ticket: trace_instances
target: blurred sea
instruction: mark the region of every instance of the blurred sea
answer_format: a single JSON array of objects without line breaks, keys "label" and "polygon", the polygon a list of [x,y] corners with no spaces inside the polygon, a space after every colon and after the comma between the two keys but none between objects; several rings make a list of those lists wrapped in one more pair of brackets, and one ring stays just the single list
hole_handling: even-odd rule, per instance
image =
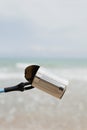
[{"label": "blurred sea", "polygon": [[0,94],[0,126],[1,130],[30,130],[28,129],[35,130],[83,130],[87,130],[87,113],[86,115],[87,109],[87,60],[85,59],[33,59],[18,59],[14,58],[16,59],[0,59],[0,88],[17,85],[18,83],[26,81],[24,77],[24,68],[31,64],[38,64],[48,69],[52,73],[69,80],[69,84],[65,93],[62,99],[60,100],[50,95],[35,88],[31,90],[21,93],[23,92],[13,92],[2,94]]}]

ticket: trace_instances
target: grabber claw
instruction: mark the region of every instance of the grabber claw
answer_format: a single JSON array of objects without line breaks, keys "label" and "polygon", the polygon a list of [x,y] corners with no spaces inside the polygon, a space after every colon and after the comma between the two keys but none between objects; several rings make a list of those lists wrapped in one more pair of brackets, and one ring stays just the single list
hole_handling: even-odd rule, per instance
[{"label": "grabber claw", "polygon": [[[0,93],[8,92],[15,91],[19,91],[24,92],[22,91],[28,90],[33,88],[35,87],[31,86],[30,82],[22,82],[18,84],[18,85],[10,87],[4,88],[0,88]],[[25,87],[26,86],[28,87]]]}]

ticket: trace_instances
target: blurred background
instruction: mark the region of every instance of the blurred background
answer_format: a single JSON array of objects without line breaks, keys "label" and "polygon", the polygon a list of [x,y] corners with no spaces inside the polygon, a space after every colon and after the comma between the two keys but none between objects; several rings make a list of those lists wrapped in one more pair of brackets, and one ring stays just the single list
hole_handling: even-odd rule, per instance
[{"label": "blurred background", "polygon": [[4,87],[13,86],[21,82],[25,82],[24,73],[24,69],[30,64],[38,64],[45,67],[53,73],[59,76],[69,80],[69,85],[62,99],[60,100],[49,95],[35,88],[35,89],[22,93],[20,92],[14,92],[6,94],[0,94],[0,128],[3,130],[30,130],[28,129],[37,130],[59,130],[87,130],[87,113],[86,115],[87,109],[87,13],[87,1],[85,0],[50,0],[7,0],[0,0],[0,88]]}]

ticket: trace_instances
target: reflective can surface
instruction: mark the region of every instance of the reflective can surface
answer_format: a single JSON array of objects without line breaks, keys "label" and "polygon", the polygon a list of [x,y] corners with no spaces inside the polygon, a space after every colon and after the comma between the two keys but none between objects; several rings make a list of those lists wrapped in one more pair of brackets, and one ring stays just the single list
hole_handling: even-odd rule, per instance
[{"label": "reflective can surface", "polygon": [[45,69],[43,67],[39,67],[38,71],[36,73],[32,82],[32,86],[36,87],[54,96],[58,98],[61,98],[63,95],[66,89],[67,84],[68,86],[68,81],[55,76],[56,75],[54,75],[50,73]]},{"label": "reflective can surface", "polygon": [[59,77],[54,75],[49,72],[44,68],[37,65],[30,65],[32,66],[28,66],[25,70],[25,78],[29,81],[30,81],[32,86],[40,89],[48,93],[53,96],[58,97],[56,98],[61,98],[66,90],[67,84],[68,86],[68,81],[60,78]]}]

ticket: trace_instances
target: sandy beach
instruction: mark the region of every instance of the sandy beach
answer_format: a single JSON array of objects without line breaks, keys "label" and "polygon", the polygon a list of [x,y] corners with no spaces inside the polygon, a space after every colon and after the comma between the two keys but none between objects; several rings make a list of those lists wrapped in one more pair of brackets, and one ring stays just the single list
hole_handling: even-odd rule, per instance
[{"label": "sandy beach", "polygon": [[24,93],[17,92],[13,93],[0,95],[0,128],[3,130],[27,130],[31,129],[36,130],[54,130],[52,129],[59,130],[85,130],[87,129],[87,125],[86,120],[87,122],[87,116],[86,112],[87,108],[87,86],[86,88],[87,82],[85,81],[72,80],[69,85],[66,92],[61,100],[60,100],[49,95],[41,91],[36,89],[36,88],[32,90],[24,92]]}]

